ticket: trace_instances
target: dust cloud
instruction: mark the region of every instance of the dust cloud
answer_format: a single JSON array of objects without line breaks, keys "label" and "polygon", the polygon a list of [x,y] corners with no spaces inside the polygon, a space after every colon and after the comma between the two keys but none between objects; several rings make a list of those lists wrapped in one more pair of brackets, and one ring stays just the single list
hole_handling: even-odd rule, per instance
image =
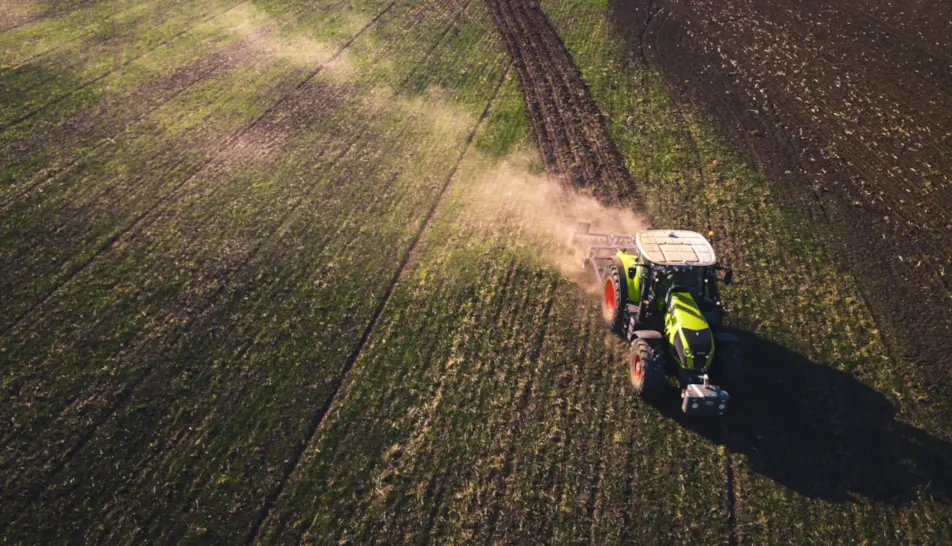
[{"label": "dust cloud", "polygon": [[568,279],[586,288],[597,289],[591,285],[591,276],[580,267],[587,248],[572,241],[579,223],[590,223],[590,232],[633,234],[649,228],[647,219],[631,210],[606,206],[589,194],[578,192],[557,178],[538,172],[539,168],[533,168],[533,156],[523,151],[507,157],[474,183],[474,188],[467,194],[470,200],[465,207],[468,219],[494,231],[516,239],[517,244],[541,250],[530,255],[547,266],[556,268]]},{"label": "dust cloud", "polygon": [[43,7],[35,0],[0,0],[0,30],[7,30],[27,22],[43,14]]},{"label": "dust cloud", "polygon": [[293,21],[293,17],[288,20],[275,19],[261,9],[251,4],[243,4],[228,11],[220,19],[228,31],[236,37],[242,39],[248,54],[255,58],[282,61],[304,69],[322,66],[324,70],[339,70],[343,68],[349,73],[351,64],[340,51],[340,45],[315,39],[300,32],[285,32],[281,29]]}]

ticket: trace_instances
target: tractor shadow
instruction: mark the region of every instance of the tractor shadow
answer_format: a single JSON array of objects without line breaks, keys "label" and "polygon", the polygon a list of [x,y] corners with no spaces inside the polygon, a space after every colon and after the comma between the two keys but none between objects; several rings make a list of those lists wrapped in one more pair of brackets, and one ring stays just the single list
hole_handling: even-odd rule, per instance
[{"label": "tractor shadow", "polygon": [[722,421],[690,418],[681,413],[677,393],[666,393],[655,406],[662,414],[715,443],[728,446],[731,452],[744,454],[749,469],[809,497],[841,502],[853,501],[856,495],[875,501],[896,505],[913,501],[923,493],[946,505],[952,502],[952,444],[895,419],[897,411],[885,397],[848,374],[811,361],[803,356],[748,332],[732,331],[739,339],[745,374],[744,389],[732,397],[729,415]]}]

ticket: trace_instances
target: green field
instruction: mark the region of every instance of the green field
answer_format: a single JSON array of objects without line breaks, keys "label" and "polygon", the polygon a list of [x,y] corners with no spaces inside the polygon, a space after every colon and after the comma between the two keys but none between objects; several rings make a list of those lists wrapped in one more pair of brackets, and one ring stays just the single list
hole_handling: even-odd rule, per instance
[{"label": "green field", "polygon": [[0,301],[0,478],[3,506],[0,533],[6,543],[119,542],[514,543],[940,543],[952,541],[952,513],[944,486],[952,429],[946,416],[919,407],[929,386],[897,368],[851,276],[843,271],[806,212],[784,205],[769,182],[726,145],[688,105],[672,99],[656,74],[628,63],[603,0],[546,0],[541,4],[585,80],[655,225],[700,230],[712,223],[721,261],[735,267],[740,282],[724,291],[730,324],[749,342],[749,375],[765,389],[727,422],[700,427],[638,400],[627,383],[625,344],[610,336],[562,245],[567,224],[555,203],[578,202],[580,212],[633,216],[585,198],[565,197],[541,166],[514,68],[485,3],[467,0],[236,1],[98,0],[24,4],[0,0]]}]

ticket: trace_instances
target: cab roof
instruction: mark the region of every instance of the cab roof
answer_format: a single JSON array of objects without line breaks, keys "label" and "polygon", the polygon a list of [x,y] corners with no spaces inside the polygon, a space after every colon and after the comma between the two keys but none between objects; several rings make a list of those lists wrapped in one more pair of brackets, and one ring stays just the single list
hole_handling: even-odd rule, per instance
[{"label": "cab roof", "polygon": [[636,235],[636,244],[639,251],[648,261],[661,265],[686,266],[710,266],[716,263],[715,253],[709,241],[703,236],[695,232],[680,230],[647,230]]}]

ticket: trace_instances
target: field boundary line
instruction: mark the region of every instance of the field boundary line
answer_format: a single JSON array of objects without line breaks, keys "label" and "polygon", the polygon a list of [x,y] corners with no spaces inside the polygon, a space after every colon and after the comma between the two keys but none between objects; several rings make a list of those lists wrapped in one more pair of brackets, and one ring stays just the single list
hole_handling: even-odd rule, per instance
[{"label": "field boundary line", "polygon": [[184,179],[169,190],[168,194],[158,200],[141,213],[126,226],[110,236],[82,263],[66,275],[64,279],[41,295],[33,304],[0,330],[0,338],[13,330],[21,321],[65,286],[96,259],[110,249],[115,242],[138,225],[144,219],[149,216],[157,209],[177,196],[178,192],[208,166],[216,160],[218,156],[286,101],[296,92],[309,82],[327,65],[338,59],[347,48],[396,4],[396,0],[392,0],[388,5],[338,49],[334,55],[322,63],[290,90],[273,103],[258,116],[240,128],[222,142],[220,146],[203,161]]},{"label": "field boundary line", "polygon": [[285,471],[279,484],[266,499],[259,515],[246,536],[245,542],[249,544],[260,543],[259,535],[302,457],[305,452],[324,423],[330,409],[338,399],[342,385],[365,348],[397,285],[412,258],[423,235],[431,223],[464,158],[471,147],[479,128],[488,117],[494,102],[511,69],[513,62],[509,61],[476,123],[468,135],[463,147],[452,167],[446,176],[438,193],[390,280],[382,297],[378,302],[362,335],[345,362],[340,374],[331,384],[331,392],[314,414],[308,428],[307,434],[300,446],[290,457],[290,462]]},{"label": "field boundary line", "polygon": [[736,531],[736,512],[735,510],[737,498],[734,490],[736,483],[734,472],[734,458],[728,441],[725,447],[725,459],[727,486],[726,497],[726,508],[727,512],[725,520],[726,526],[728,533],[728,543],[733,546],[738,544],[738,537]]},{"label": "field boundary line", "polygon": [[35,108],[5,124],[0,125],[0,132],[5,131],[31,118],[37,114],[58,103],[78,92],[106,78],[134,62],[171,43],[196,28],[251,1],[249,0],[242,0],[225,9],[217,12],[206,17],[152,47],[137,56],[127,60],[100,75],[83,82],[76,87]]}]

